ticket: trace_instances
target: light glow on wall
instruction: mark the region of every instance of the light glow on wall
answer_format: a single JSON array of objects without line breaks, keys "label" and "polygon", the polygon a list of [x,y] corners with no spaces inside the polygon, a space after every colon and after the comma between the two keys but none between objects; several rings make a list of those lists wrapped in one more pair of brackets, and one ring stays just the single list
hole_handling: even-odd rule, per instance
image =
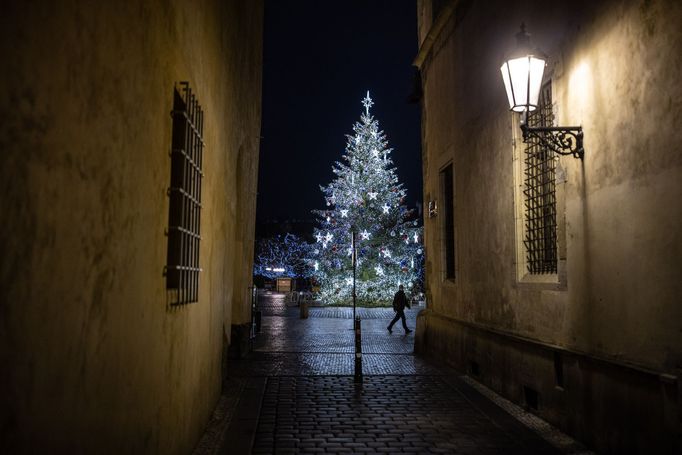
[{"label": "light glow on wall", "polygon": [[578,115],[581,117],[590,104],[590,100],[593,99],[594,83],[592,69],[588,62],[583,60],[571,70],[568,80],[568,93],[570,97],[570,103],[571,109],[575,108]]}]

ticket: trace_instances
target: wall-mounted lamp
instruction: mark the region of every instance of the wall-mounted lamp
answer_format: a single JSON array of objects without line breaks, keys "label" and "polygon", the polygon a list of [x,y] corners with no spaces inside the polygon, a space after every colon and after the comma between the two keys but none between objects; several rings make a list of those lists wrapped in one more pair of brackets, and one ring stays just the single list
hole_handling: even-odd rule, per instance
[{"label": "wall-mounted lamp", "polygon": [[534,111],[537,107],[546,60],[545,55],[537,49],[532,49],[530,43],[530,36],[526,31],[523,23],[517,36],[517,48],[501,66],[501,70],[511,111],[522,113],[520,128],[523,134],[523,139],[525,143],[531,138],[535,138],[544,146],[561,155],[572,155],[577,158],[583,159],[584,155],[582,126],[534,127],[528,126],[528,117],[530,112]]}]

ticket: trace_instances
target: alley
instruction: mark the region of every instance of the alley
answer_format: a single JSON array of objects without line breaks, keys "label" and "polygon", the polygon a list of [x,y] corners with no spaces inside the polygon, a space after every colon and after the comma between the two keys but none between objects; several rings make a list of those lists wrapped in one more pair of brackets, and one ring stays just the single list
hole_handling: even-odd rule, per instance
[{"label": "alley", "polygon": [[[572,440],[567,447],[572,450],[558,450],[471,387],[458,372],[431,363],[413,355],[413,334],[406,335],[397,326],[390,335],[385,328],[393,313],[390,308],[357,309],[362,321],[363,368],[364,378],[361,386],[354,384],[352,308],[312,307],[308,319],[300,319],[298,307],[287,307],[282,295],[273,294],[260,297],[259,306],[263,314],[262,332],[253,340],[253,352],[248,358],[230,362],[229,381],[242,395],[222,439],[220,453],[286,454],[293,453],[430,453],[475,454],[578,453]],[[409,328],[414,328],[416,316],[421,307],[406,311]],[[212,453],[207,449],[194,454]]]},{"label": "alley", "polygon": [[[0,105],[0,211],[4,225],[0,243],[0,454],[194,455],[296,453],[549,453],[682,455],[682,131],[682,0],[545,1],[469,0],[266,1],[262,0],[67,1],[3,1],[0,52],[4,56]],[[358,309],[362,327],[362,381],[356,381],[355,322],[350,300],[369,307],[392,301],[401,284],[408,296],[423,296],[427,303],[406,313],[412,333],[386,330],[393,308]],[[317,302],[303,319],[282,293],[305,288]],[[262,295],[254,314],[254,287],[280,291]],[[253,314],[262,315],[261,331],[253,334]]]}]

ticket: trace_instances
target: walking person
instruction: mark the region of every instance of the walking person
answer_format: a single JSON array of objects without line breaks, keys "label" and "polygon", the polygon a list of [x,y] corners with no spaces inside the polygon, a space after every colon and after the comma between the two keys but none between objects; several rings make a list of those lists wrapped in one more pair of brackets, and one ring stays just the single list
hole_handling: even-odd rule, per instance
[{"label": "walking person", "polygon": [[387,330],[392,334],[392,328],[395,323],[400,319],[402,319],[402,324],[406,334],[413,332],[407,326],[406,322],[406,318],[404,312],[405,307],[410,308],[408,300],[404,292],[402,284],[401,286],[400,284],[398,292],[394,295],[393,302],[393,308],[396,313],[396,315],[389,325],[388,324]]}]

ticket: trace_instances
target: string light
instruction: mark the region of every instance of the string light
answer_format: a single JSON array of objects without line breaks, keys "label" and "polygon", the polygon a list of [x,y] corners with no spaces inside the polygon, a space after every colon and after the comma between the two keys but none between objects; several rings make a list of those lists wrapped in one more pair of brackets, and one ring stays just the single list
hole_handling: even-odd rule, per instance
[{"label": "string light", "polygon": [[256,253],[254,263],[254,275],[258,275],[271,279],[284,276],[289,277],[310,277],[313,273],[314,263],[311,259],[314,254],[313,244],[310,244],[304,240],[292,234],[287,234],[259,240],[256,245]]}]

